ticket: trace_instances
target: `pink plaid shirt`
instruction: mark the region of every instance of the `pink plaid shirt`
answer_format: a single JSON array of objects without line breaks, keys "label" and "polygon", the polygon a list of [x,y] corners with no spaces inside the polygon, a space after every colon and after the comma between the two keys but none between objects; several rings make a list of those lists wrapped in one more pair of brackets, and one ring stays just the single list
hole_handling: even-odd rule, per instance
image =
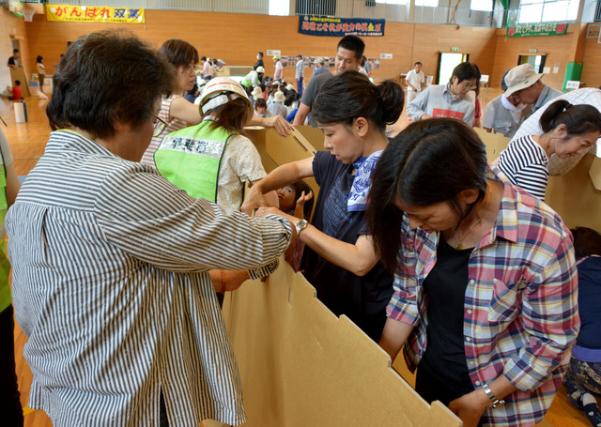
[{"label": "pink plaid shirt", "polygon": [[[488,409],[481,420],[485,425],[506,426],[521,426],[532,425],[541,420],[549,407],[560,384],[563,372],[579,330],[579,320],[577,306],[577,276],[571,234],[557,213],[536,198],[506,183],[496,224],[483,238],[470,255],[468,271],[469,281],[466,291],[464,307],[464,346],[469,374],[474,387],[479,387],[503,375],[519,390],[505,398],[506,405],[496,409]],[[417,366],[427,346],[427,302],[423,292],[423,282],[436,263],[439,234],[411,228],[406,216],[402,228],[402,248],[399,255],[400,267],[395,278],[394,293],[387,309],[387,317],[415,326],[405,350],[405,356],[411,368]]]}]

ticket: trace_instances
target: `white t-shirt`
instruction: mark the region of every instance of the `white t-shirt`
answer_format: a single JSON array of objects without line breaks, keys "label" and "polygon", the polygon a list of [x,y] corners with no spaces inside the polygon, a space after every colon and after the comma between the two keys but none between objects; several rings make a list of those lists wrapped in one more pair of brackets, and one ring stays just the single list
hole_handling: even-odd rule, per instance
[{"label": "white t-shirt", "polygon": [[46,73],[45,69],[45,65],[42,63],[36,63],[37,73],[45,75]]},{"label": "white t-shirt", "polygon": [[413,69],[407,73],[406,80],[408,84],[407,90],[414,91],[413,87],[415,87],[419,93],[424,87],[426,82],[426,78],[423,70],[418,73]]},{"label": "white t-shirt", "polygon": [[274,80],[281,80],[283,76],[283,66],[281,60],[275,63],[275,69],[274,76]]},{"label": "white t-shirt", "polygon": [[251,183],[259,180],[266,176],[259,153],[252,142],[247,137],[240,135],[233,135],[228,141],[223,156],[219,173],[218,186],[217,203],[227,214],[238,210],[242,204],[244,188],[245,183]]}]

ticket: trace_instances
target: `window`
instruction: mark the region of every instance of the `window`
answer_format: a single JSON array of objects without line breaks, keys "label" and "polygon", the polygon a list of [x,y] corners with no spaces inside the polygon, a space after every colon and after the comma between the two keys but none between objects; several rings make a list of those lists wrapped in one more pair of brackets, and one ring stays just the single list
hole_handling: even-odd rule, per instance
[{"label": "window", "polygon": [[415,0],[415,6],[430,7],[438,7],[439,3],[438,0]]},{"label": "window", "polygon": [[274,0],[269,0],[268,12],[270,16],[271,15],[288,16],[290,13],[290,4],[288,1]]},{"label": "window", "polygon": [[493,0],[471,0],[470,9],[475,11],[479,11],[490,12],[493,10]]},{"label": "window", "polygon": [[519,10],[518,23],[532,23],[545,22],[568,21],[572,21],[577,19],[580,0],[521,0]]}]

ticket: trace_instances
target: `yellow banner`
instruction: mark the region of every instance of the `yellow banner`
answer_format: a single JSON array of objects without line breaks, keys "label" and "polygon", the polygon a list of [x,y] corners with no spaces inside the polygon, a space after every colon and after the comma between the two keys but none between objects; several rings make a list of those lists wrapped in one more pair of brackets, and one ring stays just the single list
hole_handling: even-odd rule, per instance
[{"label": "yellow banner", "polygon": [[80,22],[103,23],[118,23],[139,24],[145,22],[144,8],[137,8],[97,6],[85,6],[57,4],[46,4],[46,11],[47,20],[57,22]]}]

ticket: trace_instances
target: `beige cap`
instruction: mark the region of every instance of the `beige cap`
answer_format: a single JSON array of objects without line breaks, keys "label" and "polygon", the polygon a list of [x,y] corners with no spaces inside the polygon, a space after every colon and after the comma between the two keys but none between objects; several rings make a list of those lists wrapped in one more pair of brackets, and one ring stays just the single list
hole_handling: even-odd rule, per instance
[{"label": "beige cap", "polygon": [[260,87],[258,86],[256,86],[252,91],[251,95],[255,98],[262,97],[262,91]]},{"label": "beige cap", "polygon": [[511,69],[506,75],[504,79],[508,89],[502,94],[507,98],[516,92],[529,87],[533,85],[543,77],[543,74],[537,74],[531,64],[522,64]]}]

